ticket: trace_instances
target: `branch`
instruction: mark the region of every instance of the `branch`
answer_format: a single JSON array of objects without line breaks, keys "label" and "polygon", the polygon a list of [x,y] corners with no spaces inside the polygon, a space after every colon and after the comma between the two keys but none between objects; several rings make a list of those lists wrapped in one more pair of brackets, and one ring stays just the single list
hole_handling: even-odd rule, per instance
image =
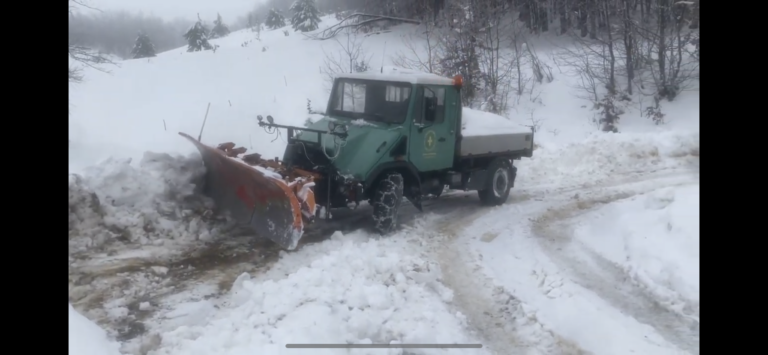
[{"label": "branch", "polygon": [[92,53],[93,50],[87,47],[80,46],[74,45],[69,45],[69,56],[78,62],[83,64],[89,67],[105,73],[109,71],[98,67],[93,64],[107,64],[118,65],[107,58],[104,57],[99,54]]},{"label": "branch", "polygon": [[[362,26],[372,23],[386,20],[404,23],[418,24],[422,23],[417,20],[402,18],[387,16],[374,15],[359,13],[355,13],[346,17],[338,23],[325,29],[317,35],[311,35],[303,34],[307,37],[317,40],[326,40],[332,38],[341,31],[348,28],[352,28],[356,29]],[[357,20],[352,23],[347,23],[347,22],[353,18]]]},{"label": "branch", "polygon": [[[82,0],[68,0],[71,2],[79,6],[87,8],[93,10],[101,12],[103,11],[99,9],[85,4]],[[73,9],[77,6],[71,5],[69,5],[69,13],[71,14]]]}]

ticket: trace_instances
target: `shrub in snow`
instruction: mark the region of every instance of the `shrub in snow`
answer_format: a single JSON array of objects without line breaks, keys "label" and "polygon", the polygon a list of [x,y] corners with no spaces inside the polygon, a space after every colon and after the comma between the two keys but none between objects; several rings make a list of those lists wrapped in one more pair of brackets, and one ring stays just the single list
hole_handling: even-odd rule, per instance
[{"label": "shrub in snow", "polygon": [[135,42],[134,48],[133,48],[131,53],[134,59],[150,57],[156,57],[154,46],[151,42],[148,36],[140,32]]},{"label": "shrub in snow", "polygon": [[658,95],[654,97],[654,106],[649,106],[645,108],[644,115],[652,120],[656,125],[660,125],[665,123],[664,119],[665,115],[661,110],[661,99]]},{"label": "shrub in snow", "polygon": [[304,32],[312,31],[318,28],[318,25],[321,21],[319,17],[319,11],[318,11],[314,0],[296,0],[289,9],[295,14],[291,19],[291,23],[294,30]]},{"label": "shrub in snow", "polygon": [[617,94],[606,94],[601,101],[596,103],[596,107],[600,110],[600,117],[598,122],[601,126],[601,131],[618,133],[617,125],[621,116],[624,112],[621,108],[617,106]]},{"label": "shrub in snow", "polygon": [[212,30],[211,29],[210,37],[211,39],[224,37],[228,35],[230,31],[227,26],[223,23],[221,16],[217,12],[217,18],[214,22],[214,26]]},{"label": "shrub in snow", "polygon": [[188,45],[187,52],[193,52],[205,50],[209,50],[214,49],[208,41],[208,37],[209,31],[200,19],[182,36],[188,41]]},{"label": "shrub in snow", "polygon": [[272,8],[269,12],[265,21],[265,25],[271,29],[275,29],[280,28],[285,26],[285,19],[279,10]]}]

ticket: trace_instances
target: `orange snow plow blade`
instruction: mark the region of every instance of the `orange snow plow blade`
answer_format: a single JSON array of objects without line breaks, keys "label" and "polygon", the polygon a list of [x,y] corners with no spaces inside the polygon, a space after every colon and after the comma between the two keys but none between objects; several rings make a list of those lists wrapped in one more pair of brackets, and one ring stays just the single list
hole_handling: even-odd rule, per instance
[{"label": "orange snow plow blade", "polygon": [[224,143],[215,148],[206,145],[186,134],[178,133],[193,143],[200,153],[206,168],[205,193],[213,199],[218,209],[228,211],[239,224],[247,225],[259,235],[270,239],[282,247],[289,250],[295,249],[303,233],[304,222],[313,222],[316,207],[312,187],[317,174],[302,171],[298,175],[295,171],[287,172],[278,162],[270,160],[262,160],[258,154],[250,154],[240,158],[236,156],[245,152],[245,148],[235,148],[233,143]]}]

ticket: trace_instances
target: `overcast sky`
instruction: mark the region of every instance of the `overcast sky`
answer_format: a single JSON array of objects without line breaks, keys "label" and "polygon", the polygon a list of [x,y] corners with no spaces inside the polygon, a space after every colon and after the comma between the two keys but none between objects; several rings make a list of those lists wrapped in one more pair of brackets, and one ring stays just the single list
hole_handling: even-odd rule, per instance
[{"label": "overcast sky", "polygon": [[90,6],[104,10],[115,10],[142,11],[146,14],[152,14],[167,20],[171,20],[178,17],[182,17],[195,20],[199,12],[202,19],[209,22],[215,19],[216,13],[220,13],[226,23],[234,22],[238,17],[243,16],[250,10],[254,8],[257,3],[261,3],[264,0],[85,0],[84,2]]}]

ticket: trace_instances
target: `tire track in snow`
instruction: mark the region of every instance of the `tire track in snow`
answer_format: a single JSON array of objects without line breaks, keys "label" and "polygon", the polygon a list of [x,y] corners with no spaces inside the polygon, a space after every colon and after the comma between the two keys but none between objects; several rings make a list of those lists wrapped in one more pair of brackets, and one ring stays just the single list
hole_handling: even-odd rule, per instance
[{"label": "tire track in snow", "polygon": [[[585,354],[589,353],[571,341],[544,327],[536,320],[535,315],[526,314],[523,303],[508,291],[494,283],[475,262],[476,257],[465,251],[470,247],[459,246],[457,242],[465,227],[489,210],[480,206],[477,197],[465,200],[472,205],[452,210],[431,223],[435,232],[428,236],[434,244],[432,248],[436,255],[443,272],[442,282],[455,292],[454,303],[468,318],[475,331],[479,332],[487,341],[486,345],[498,353],[577,354]],[[673,178],[690,172],[685,168],[661,169],[641,174],[637,172],[618,174],[610,179],[594,182],[585,182],[549,187],[545,185],[529,186],[513,190],[510,200],[505,204],[508,206],[531,200],[541,201],[564,200],[573,193],[589,194],[593,191],[620,187],[652,177],[656,179]]]},{"label": "tire track in snow", "polygon": [[[497,286],[482,272],[481,267],[475,264],[470,256],[456,244],[459,235],[464,231],[463,227],[487,212],[488,208],[480,207],[476,197],[470,207],[462,208],[442,216],[431,223],[433,232],[425,237],[433,243],[431,247],[442,270],[442,283],[454,291],[453,303],[468,319],[472,331],[478,333],[481,338],[485,340],[484,346],[489,347],[495,354],[550,354],[565,355],[588,354],[573,343],[548,330],[544,329],[534,316],[526,313],[520,300],[502,287]],[[535,195],[526,195],[521,200],[528,200]],[[522,202],[514,197],[509,203]]]},{"label": "tire track in snow", "polygon": [[[629,277],[620,266],[602,256],[578,241],[573,240],[572,233],[566,226],[565,222],[589,211],[596,206],[613,202],[660,188],[685,185],[693,183],[688,179],[663,185],[655,184],[629,192],[623,191],[606,192],[596,191],[585,193],[586,199],[577,198],[573,201],[549,210],[533,220],[532,228],[544,252],[565,272],[569,274],[577,284],[596,293],[611,305],[639,322],[653,327],[663,338],[681,349],[694,354],[699,354],[699,324],[697,311],[694,319],[682,315],[666,308],[641,286],[631,282]],[[661,179],[657,176],[636,182],[650,182]],[[673,174],[664,177],[674,177],[684,174]]]}]

